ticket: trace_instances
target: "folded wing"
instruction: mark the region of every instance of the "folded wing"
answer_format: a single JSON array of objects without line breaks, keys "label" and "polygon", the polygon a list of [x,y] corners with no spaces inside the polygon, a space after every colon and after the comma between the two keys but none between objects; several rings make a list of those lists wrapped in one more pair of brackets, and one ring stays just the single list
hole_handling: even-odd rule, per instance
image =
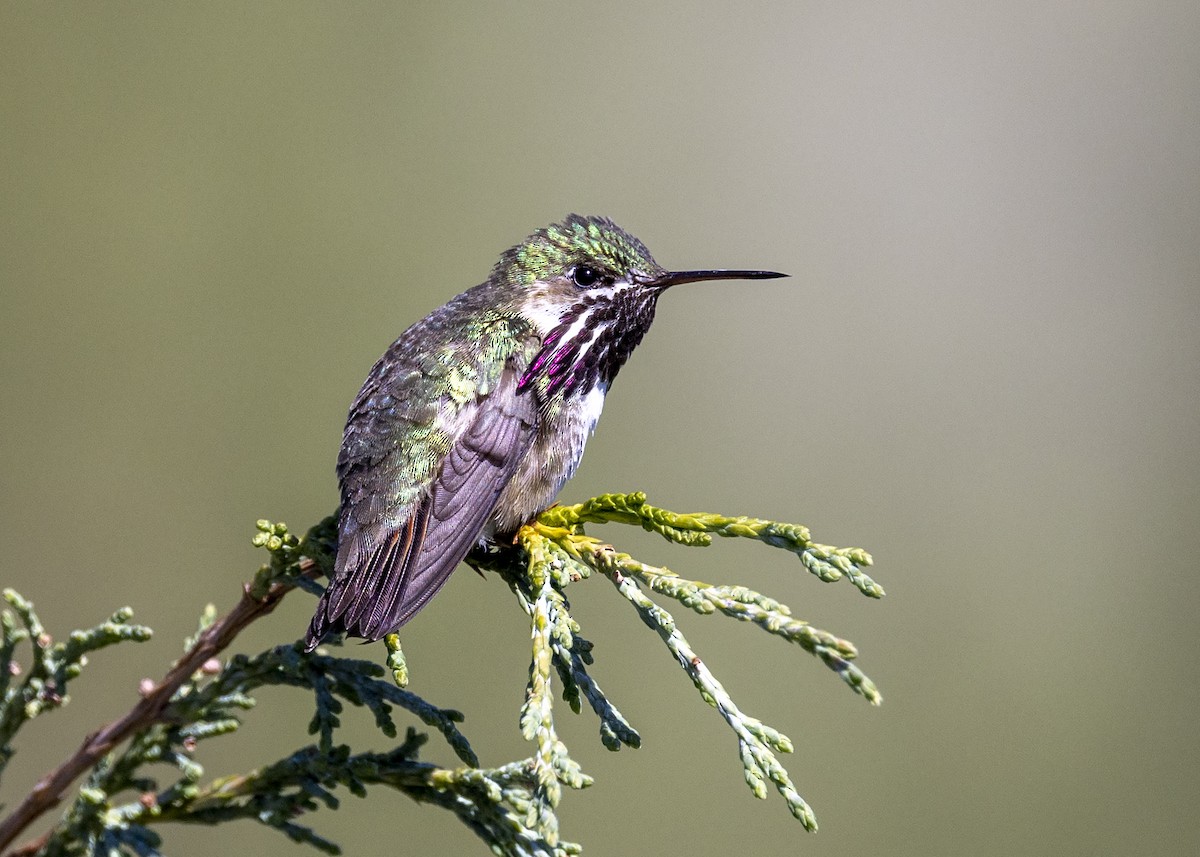
[{"label": "folded wing", "polygon": [[[536,430],[537,414],[533,396],[516,394],[517,374],[508,368],[490,394],[465,407],[466,420],[429,489],[410,505],[402,520],[385,512],[371,516],[370,522],[342,535],[352,543],[339,545],[339,568],[320,602],[305,639],[310,651],[328,634],[342,632],[374,641],[399,628],[428,602],[479,539],[500,494],[531,445]],[[376,497],[364,497],[360,502],[377,502]]]}]

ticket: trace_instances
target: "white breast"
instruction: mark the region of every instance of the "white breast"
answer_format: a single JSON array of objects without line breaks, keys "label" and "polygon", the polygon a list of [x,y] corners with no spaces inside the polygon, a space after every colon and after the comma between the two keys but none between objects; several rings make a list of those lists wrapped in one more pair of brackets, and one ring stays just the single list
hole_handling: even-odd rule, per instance
[{"label": "white breast", "polygon": [[492,517],[492,532],[485,534],[512,532],[551,505],[564,484],[575,472],[582,458],[587,440],[594,430],[602,410],[606,389],[599,385],[586,394],[570,399],[553,418],[543,420],[537,437],[509,483],[501,494]]}]

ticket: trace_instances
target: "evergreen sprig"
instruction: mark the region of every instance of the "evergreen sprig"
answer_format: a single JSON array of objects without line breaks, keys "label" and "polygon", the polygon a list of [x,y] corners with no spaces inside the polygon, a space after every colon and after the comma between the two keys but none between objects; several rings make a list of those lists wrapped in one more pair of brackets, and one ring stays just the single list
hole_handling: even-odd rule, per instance
[{"label": "evergreen sprig", "polygon": [[[24,724],[39,715],[63,706],[69,701],[68,684],[87,666],[89,653],[129,640],[141,642],[150,639],[152,632],[148,627],[131,623],[133,612],[129,607],[120,608],[106,621],[89,630],[72,632],[65,641],[57,642],[46,631],[31,602],[12,589],[4,589],[3,598],[9,608],[0,613],[0,774],[13,756],[12,739]],[[23,666],[17,654],[23,643],[30,643],[30,662]]]},{"label": "evergreen sprig", "polygon": [[861,570],[872,563],[871,555],[860,548],[839,548],[812,542],[808,527],[749,517],[731,517],[708,513],[678,513],[650,505],[643,491],[624,494],[614,493],[601,495],[577,505],[553,507],[539,516],[539,523],[549,527],[563,527],[580,534],[584,523],[615,522],[640,525],[645,530],[658,533],[669,541],[691,546],[709,546],[713,537],[753,539],[797,554],[806,568],[824,582],[834,582],[845,576],[864,594],[874,598],[883,598],[884,590]]},{"label": "evergreen sprig", "polygon": [[[805,828],[816,829],[815,817],[778,758],[794,747],[787,736],[742,711],[684,637],[673,616],[646,593],[667,597],[698,613],[724,615],[755,625],[819,658],[873,705],[882,700],[874,684],[855,664],[854,644],[794,617],[786,604],[740,585],[703,583],[639,561],[586,534],[586,523],[633,523],[682,545],[705,546],[716,536],[753,539],[794,553],[821,580],[849,579],[862,593],[879,598],[884,592],[862,571],[872,560],[865,551],[816,544],[805,527],[754,518],[675,513],[651,505],[641,493],[604,495],[575,506],[554,507],[520,530],[514,543],[478,548],[467,559],[475,568],[499,573],[513,591],[531,626],[531,664],[519,726],[533,746],[530,757],[484,768],[459,727],[463,714],[431,704],[405,689],[410,675],[397,634],[387,637],[385,664],[333,655],[326,646],[306,654],[298,642],[278,645],[258,654],[217,658],[245,625],[265,615],[294,587],[320,594],[316,578],[332,570],[337,531],[331,517],[298,538],[283,524],[259,520],[254,542],[269,554],[235,608],[222,616],[208,606],[182,656],[159,682],[143,682],[142,698],[127,715],[89,736],[76,753],[50,772],[0,825],[0,850],[60,799],[79,775],[85,780],[51,831],[7,855],[160,855],[163,841],[153,827],[165,821],[208,825],[248,818],[331,855],[339,848],[302,823],[308,813],[340,806],[339,789],[361,797],[380,786],[450,810],[502,857],[569,857],[581,847],[561,839],[557,811],[565,787],[580,790],[591,783],[555,730],[553,681],[560,681],[562,698],[578,714],[585,699],[599,721],[601,743],[610,750],[639,746],[642,739],[590,675],[594,650],[570,612],[565,587],[599,573],[610,581],[681,666],[706,702],[717,709],[736,737],[746,781],[755,795],[765,799],[772,785]],[[54,645],[27,600],[6,590],[10,610],[0,618],[0,652],[11,665],[18,644],[32,642],[31,665],[20,683],[16,666],[0,672],[0,768],[11,754],[10,739],[30,717],[66,702],[65,688],[95,649],[128,639],[148,639],[149,629],[131,624],[127,608],[100,625]],[[206,782],[198,756],[199,742],[235,731],[255,704],[253,693],[265,686],[285,686],[311,693],[314,708],[308,731],[317,741],[252,771]],[[387,752],[357,752],[338,738],[346,704],[369,710],[382,736],[398,743]],[[439,767],[418,758],[427,737],[408,725],[400,741],[397,709],[437,731],[463,764],[456,768]],[[163,764],[176,772],[167,782],[162,776]]]},{"label": "evergreen sprig", "polygon": [[[549,689],[551,664],[563,683],[563,698],[577,714],[581,688],[600,720],[602,743],[611,750],[640,745],[640,737],[585,671],[592,662],[591,645],[579,635],[580,625],[570,616],[564,588],[597,572],[606,576],[668,648],[708,704],[715,707],[736,735],[747,782],[756,797],[767,797],[767,781],[775,786],[793,815],[809,830],[816,830],[816,820],[775,753],[791,753],[794,745],[786,735],[741,711],[681,633],[673,616],[647,596],[638,583],[701,614],[718,613],[751,623],[814,654],[874,706],[883,700],[874,683],[852,662],[858,653],[853,644],[793,616],[788,605],[740,585],[714,585],[681,577],[670,570],[645,564],[586,534],[584,524],[611,522],[639,525],[678,544],[708,546],[714,536],[749,538],[795,553],[821,580],[832,581],[845,576],[864,594],[878,599],[884,591],[861,570],[872,562],[869,553],[857,548],[838,548],[814,543],[806,527],[761,519],[700,513],[681,514],[650,505],[640,493],[606,494],[577,505],[553,507],[518,533],[519,553],[497,549],[473,554],[468,560],[478,567],[503,573],[532,622],[533,646],[531,678],[522,719],[525,737],[536,743],[535,768],[543,777],[560,770],[570,773],[559,780],[575,787],[590,782],[568,758],[555,737]],[[540,830],[550,829],[549,815],[557,803],[559,792],[548,784],[537,818]]]}]

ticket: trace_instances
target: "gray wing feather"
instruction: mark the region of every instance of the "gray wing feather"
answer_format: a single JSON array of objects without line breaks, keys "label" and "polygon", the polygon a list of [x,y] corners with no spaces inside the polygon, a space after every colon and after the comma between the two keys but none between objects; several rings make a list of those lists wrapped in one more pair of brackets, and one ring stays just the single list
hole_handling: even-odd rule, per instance
[{"label": "gray wing feather", "polygon": [[476,404],[474,418],[452,446],[428,493],[418,500],[401,526],[387,527],[385,518],[374,526],[355,527],[346,560],[320,602],[305,640],[310,651],[328,634],[341,631],[370,640],[378,639],[402,626],[432,598],[479,539],[498,498],[532,443],[538,422],[534,396],[516,394],[518,373],[510,368],[504,371],[495,390]]}]

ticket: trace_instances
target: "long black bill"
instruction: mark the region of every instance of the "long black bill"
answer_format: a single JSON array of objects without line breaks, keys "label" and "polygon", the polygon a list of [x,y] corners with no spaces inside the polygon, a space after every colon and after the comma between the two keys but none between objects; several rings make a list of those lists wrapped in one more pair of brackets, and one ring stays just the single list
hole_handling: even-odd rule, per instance
[{"label": "long black bill", "polygon": [[665,288],[681,284],[693,282],[737,279],[754,280],[780,278],[790,276],[783,273],[759,270],[700,270],[698,271],[689,271],[669,272],[651,281],[650,285],[660,288]]}]

